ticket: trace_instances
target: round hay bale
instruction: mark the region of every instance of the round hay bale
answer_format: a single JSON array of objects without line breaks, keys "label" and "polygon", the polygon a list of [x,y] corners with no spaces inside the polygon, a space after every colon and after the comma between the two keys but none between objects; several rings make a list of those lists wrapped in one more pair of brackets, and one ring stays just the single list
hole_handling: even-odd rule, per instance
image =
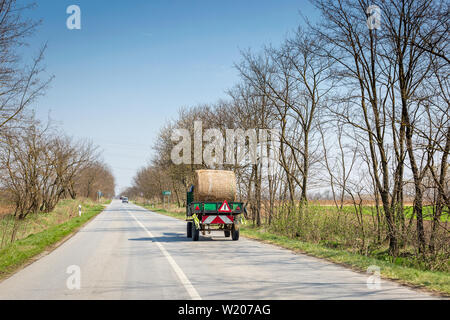
[{"label": "round hay bale", "polygon": [[196,170],[194,177],[194,197],[195,201],[208,202],[218,202],[226,200],[230,202],[235,201],[236,195],[236,179],[234,171],[212,170]]}]

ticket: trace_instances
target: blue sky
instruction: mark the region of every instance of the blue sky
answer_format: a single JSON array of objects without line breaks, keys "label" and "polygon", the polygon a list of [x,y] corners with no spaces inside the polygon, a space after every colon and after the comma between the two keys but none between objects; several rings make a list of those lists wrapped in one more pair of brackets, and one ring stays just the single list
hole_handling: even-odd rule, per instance
[{"label": "blue sky", "polygon": [[[165,121],[175,117],[180,107],[213,102],[226,96],[225,91],[238,82],[238,76],[232,65],[240,60],[240,51],[250,48],[257,50],[265,45],[279,43],[302,22],[299,12],[308,17],[312,17],[316,14],[307,0],[208,0],[134,0],[130,1],[96,0],[77,1],[53,0],[38,0],[38,7],[28,14],[34,18],[43,19],[43,23],[30,42],[29,53],[36,53],[40,45],[48,43],[45,59],[47,73],[55,77],[48,91],[34,106],[38,116],[45,119],[48,115],[69,134],[81,138],[89,138],[103,150],[104,159],[113,169],[119,190],[130,185],[134,173],[150,159],[152,154],[151,147],[158,131]],[[70,30],[66,29],[66,8],[74,4],[81,8],[82,30]]]}]

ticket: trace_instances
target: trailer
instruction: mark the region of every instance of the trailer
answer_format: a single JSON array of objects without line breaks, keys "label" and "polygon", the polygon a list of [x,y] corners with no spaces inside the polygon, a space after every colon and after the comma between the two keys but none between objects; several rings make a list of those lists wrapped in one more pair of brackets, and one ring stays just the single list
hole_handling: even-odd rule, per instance
[{"label": "trailer", "polygon": [[202,202],[194,200],[193,185],[187,193],[186,219],[187,223],[187,237],[195,241],[199,240],[200,232],[204,235],[209,234],[213,231],[219,231],[224,232],[225,237],[231,237],[233,241],[239,240],[239,226],[242,220],[242,214],[246,213],[246,209],[243,202],[229,202],[226,200],[218,202]]}]

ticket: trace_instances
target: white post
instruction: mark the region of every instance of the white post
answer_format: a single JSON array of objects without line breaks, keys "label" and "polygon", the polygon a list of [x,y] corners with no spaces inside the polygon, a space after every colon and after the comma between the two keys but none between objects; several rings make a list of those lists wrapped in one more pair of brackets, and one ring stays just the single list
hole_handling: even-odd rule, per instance
[{"label": "white post", "polygon": [[79,215],[81,218],[82,210],[82,206],[80,205],[78,207],[79,211]]}]

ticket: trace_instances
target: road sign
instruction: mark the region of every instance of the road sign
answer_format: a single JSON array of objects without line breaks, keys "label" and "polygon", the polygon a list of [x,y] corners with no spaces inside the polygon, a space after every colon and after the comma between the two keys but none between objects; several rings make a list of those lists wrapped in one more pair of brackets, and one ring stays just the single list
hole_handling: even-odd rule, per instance
[{"label": "road sign", "polygon": [[162,194],[164,198],[163,197],[164,202],[163,200],[163,206],[165,206],[165,200],[167,197],[167,206],[169,206],[170,199],[171,195],[171,191],[163,191]]},{"label": "road sign", "polygon": [[229,205],[227,204],[229,203],[225,200],[219,209],[218,212],[223,213],[231,213],[232,211]]}]

